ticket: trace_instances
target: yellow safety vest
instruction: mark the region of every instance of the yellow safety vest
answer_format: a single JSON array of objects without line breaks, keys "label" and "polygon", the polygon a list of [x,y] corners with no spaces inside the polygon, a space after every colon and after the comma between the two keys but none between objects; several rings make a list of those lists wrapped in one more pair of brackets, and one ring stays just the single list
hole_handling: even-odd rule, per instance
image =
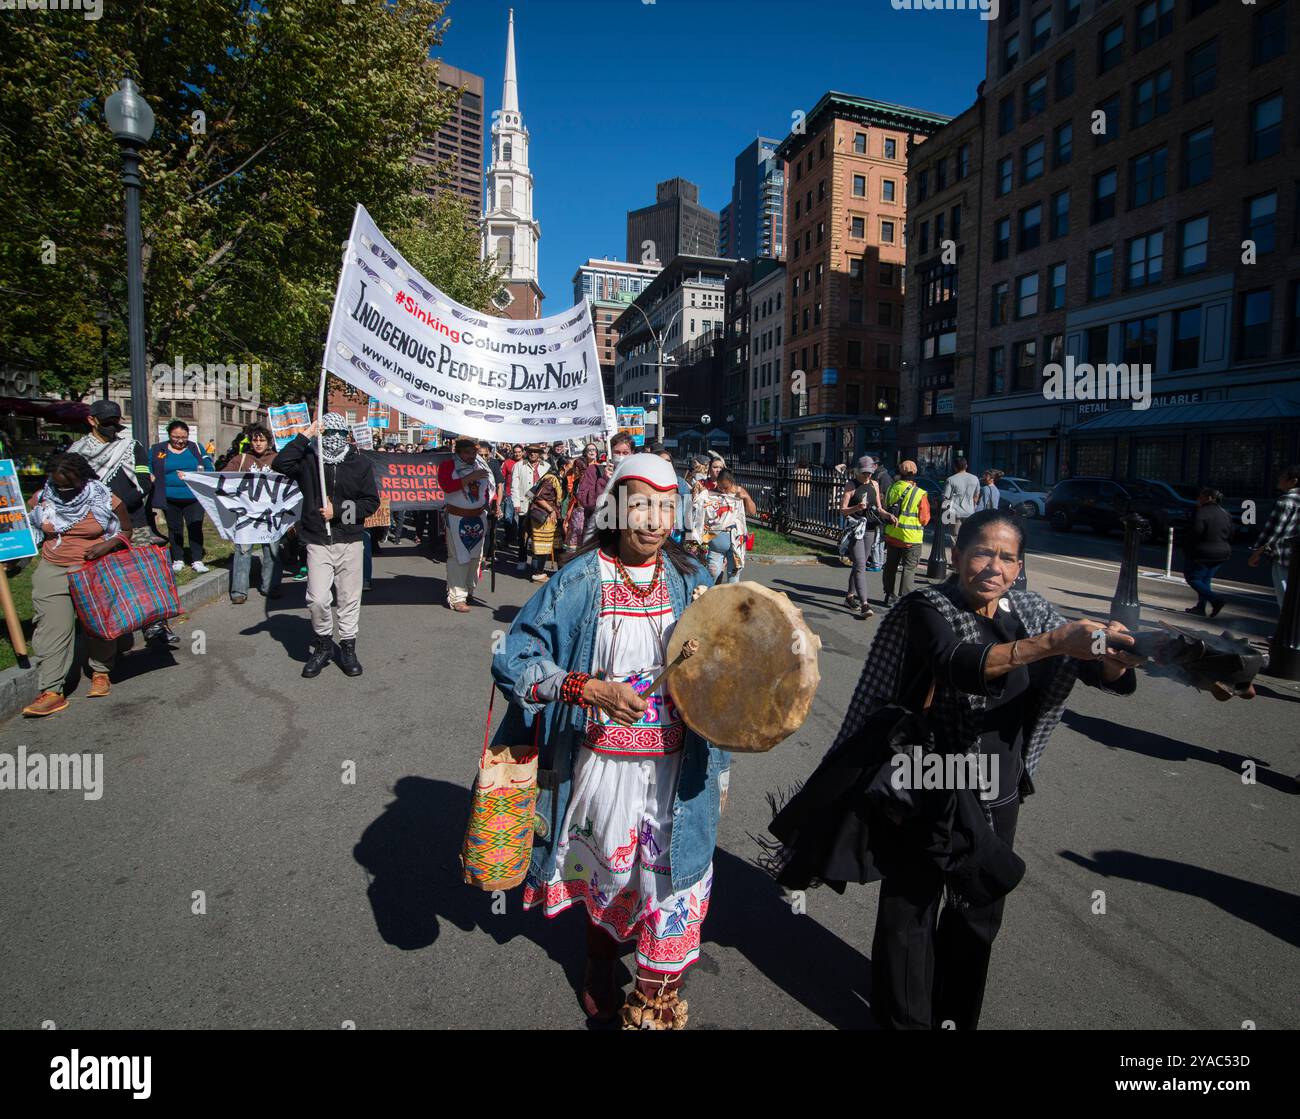
[{"label": "yellow safety vest", "polygon": [[[914,483],[899,480],[890,488],[886,501],[886,506],[891,506],[901,498],[902,504],[898,524],[885,525],[885,537],[906,545],[921,544],[925,533],[919,517],[919,507],[925,492]],[[904,487],[910,487],[909,493]]]}]

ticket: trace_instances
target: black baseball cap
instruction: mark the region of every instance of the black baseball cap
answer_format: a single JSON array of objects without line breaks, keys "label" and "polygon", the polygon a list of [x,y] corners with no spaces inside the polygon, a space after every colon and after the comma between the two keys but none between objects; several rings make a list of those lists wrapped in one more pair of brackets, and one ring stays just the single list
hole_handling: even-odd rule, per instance
[{"label": "black baseball cap", "polygon": [[115,401],[104,399],[93,401],[89,408],[89,415],[93,417],[102,423],[117,423],[121,421],[122,414],[120,406]]}]

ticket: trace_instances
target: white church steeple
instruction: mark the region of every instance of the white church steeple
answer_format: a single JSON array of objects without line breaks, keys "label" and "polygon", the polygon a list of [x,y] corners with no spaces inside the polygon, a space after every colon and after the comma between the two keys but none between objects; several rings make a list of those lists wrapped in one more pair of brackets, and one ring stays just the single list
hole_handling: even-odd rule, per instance
[{"label": "white church steeple", "polygon": [[529,132],[523,125],[519,105],[512,8],[509,16],[501,110],[495,114],[491,132],[492,149],[487,175],[481,256],[494,258],[505,274],[505,287],[496,300],[498,309],[512,317],[525,318],[539,317],[542,294],[538,282],[538,245],[541,229],[533,214],[533,180],[528,161]]}]

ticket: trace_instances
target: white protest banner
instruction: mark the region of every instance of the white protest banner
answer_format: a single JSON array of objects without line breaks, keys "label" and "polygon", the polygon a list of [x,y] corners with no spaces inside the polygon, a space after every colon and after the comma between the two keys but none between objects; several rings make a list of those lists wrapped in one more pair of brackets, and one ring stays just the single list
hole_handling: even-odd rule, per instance
[{"label": "white protest banner", "polygon": [[299,518],[303,498],[298,484],[287,476],[273,472],[205,472],[181,472],[180,476],[196,497],[222,537],[232,543],[246,545],[270,543],[278,540]]},{"label": "white protest banner", "polygon": [[589,304],[585,301],[561,315],[526,322],[489,317],[447,298],[410,266],[384,237],[363,207],[358,205],[339,281],[324,363],[327,371],[423,424],[494,441],[521,440],[528,442],[587,437],[600,431],[605,421],[603,392]]},{"label": "white protest banner", "polygon": [[373,431],[368,422],[351,424],[351,429],[356,446],[362,450],[373,450]]}]

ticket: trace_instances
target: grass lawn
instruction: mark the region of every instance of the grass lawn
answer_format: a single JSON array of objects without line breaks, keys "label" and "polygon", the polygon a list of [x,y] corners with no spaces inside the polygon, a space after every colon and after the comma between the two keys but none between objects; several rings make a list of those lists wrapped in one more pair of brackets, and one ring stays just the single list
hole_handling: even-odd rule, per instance
[{"label": "grass lawn", "polygon": [[828,544],[805,539],[783,535],[762,527],[753,528],[755,540],[752,555],[793,555],[810,554],[834,556],[837,551]]},{"label": "grass lawn", "polygon": [[[29,560],[18,576],[8,579],[16,609],[30,653],[32,629],[31,577],[37,563],[35,559]],[[204,527],[205,564],[210,567],[229,566],[233,545],[220,537],[210,521],[205,520]],[[7,628],[0,623],[0,670],[15,666],[17,662]],[[178,589],[200,576],[187,566],[182,572],[173,574]]]}]

